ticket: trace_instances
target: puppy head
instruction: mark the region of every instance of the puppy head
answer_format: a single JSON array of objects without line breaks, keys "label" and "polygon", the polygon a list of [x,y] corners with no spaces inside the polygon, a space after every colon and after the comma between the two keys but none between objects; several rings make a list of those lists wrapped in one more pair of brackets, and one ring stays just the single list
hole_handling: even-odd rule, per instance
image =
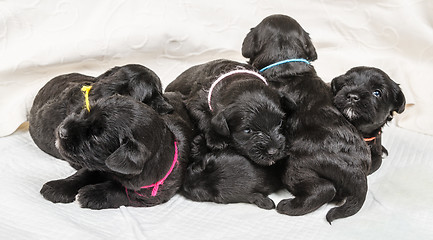
[{"label": "puppy head", "polygon": [[317,59],[317,54],[308,33],[302,28],[298,22],[289,16],[281,15],[272,15],[262,20],[262,21],[248,33],[242,45],[242,55],[245,57],[250,59],[249,63],[259,69],[264,67],[277,61],[293,58],[303,58],[310,61],[313,61]]},{"label": "puppy head", "polygon": [[169,104],[163,96],[161,82],[158,76],[151,70],[141,65],[135,64],[129,64],[121,67],[114,67],[98,77],[97,76],[97,81],[101,83],[100,88],[104,89],[101,94],[107,97],[115,93],[127,96],[131,96],[138,101],[142,102],[150,106],[159,113],[169,113],[173,111],[173,107]]},{"label": "puppy head", "polygon": [[356,127],[363,133],[369,133],[382,127],[386,122],[392,120],[393,112],[402,113],[405,108],[405,97],[399,86],[385,73],[379,69],[370,67],[356,67],[351,69],[343,75],[337,77],[332,80],[331,85],[334,97],[334,104],[345,117]]},{"label": "puppy head", "polygon": [[237,149],[239,153],[260,165],[271,165],[276,161],[283,157],[285,148],[285,138],[282,132],[282,125],[284,114],[280,107],[278,94],[269,88],[264,88],[260,91],[256,92],[248,92],[240,94],[234,102],[215,114],[211,120],[211,127],[218,133],[226,137],[230,137],[233,147]]},{"label": "puppy head", "polygon": [[142,173],[144,164],[149,158],[156,145],[160,144],[157,140],[142,136],[158,136],[163,135],[161,123],[162,121],[156,112],[147,105],[137,102],[131,98],[117,95],[101,99],[93,105],[90,112],[83,110],[79,113],[69,115],[58,127],[56,131],[56,146],[59,150],[60,154],[68,161],[86,168],[92,170],[112,172],[116,174],[125,175],[136,175]]}]

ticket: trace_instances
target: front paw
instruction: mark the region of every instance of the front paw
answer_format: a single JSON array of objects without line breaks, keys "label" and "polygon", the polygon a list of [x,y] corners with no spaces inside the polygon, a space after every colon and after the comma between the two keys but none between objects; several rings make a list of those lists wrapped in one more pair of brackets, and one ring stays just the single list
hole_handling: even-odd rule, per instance
[{"label": "front paw", "polygon": [[67,183],[67,180],[54,180],[56,181],[51,181],[44,184],[40,191],[40,192],[44,198],[54,203],[70,203],[74,201],[77,193],[76,189],[74,188],[69,187]]},{"label": "front paw", "polygon": [[383,145],[382,147],[382,157],[387,156],[388,156],[388,151]]},{"label": "front paw", "polygon": [[82,208],[99,209],[103,209],[111,207],[107,200],[107,191],[103,188],[101,188],[98,183],[97,185],[89,185],[82,188],[78,191],[77,200]]},{"label": "front paw", "polygon": [[372,162],[370,170],[369,175],[373,173],[379,169],[382,163],[382,156],[378,155],[373,155],[372,153]]},{"label": "front paw", "polygon": [[258,195],[253,196],[249,199],[250,203],[252,203],[256,205],[261,208],[269,210],[275,208],[275,204],[272,199],[271,199],[268,197],[261,194],[256,194]]},{"label": "front paw", "polygon": [[192,159],[199,160],[203,159],[206,154],[208,151],[205,138],[203,134],[202,134],[195,136],[191,144],[191,149],[190,154],[192,158]]},{"label": "front paw", "polygon": [[123,205],[128,205],[128,200],[125,193],[125,188],[118,184],[114,182],[110,181],[106,182],[93,185],[89,185],[82,188],[78,191],[77,200],[82,208],[99,209],[113,208],[117,208]]},{"label": "front paw", "polygon": [[228,145],[227,141],[223,137],[219,137],[208,134],[206,138],[206,142],[208,147],[213,150],[221,150],[228,147]]}]

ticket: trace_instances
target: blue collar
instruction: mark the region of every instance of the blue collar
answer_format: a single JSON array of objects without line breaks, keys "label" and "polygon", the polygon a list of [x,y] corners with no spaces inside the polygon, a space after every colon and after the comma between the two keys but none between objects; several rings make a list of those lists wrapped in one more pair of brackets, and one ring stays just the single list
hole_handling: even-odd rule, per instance
[{"label": "blue collar", "polygon": [[286,60],[280,61],[267,66],[259,70],[259,72],[262,72],[270,68],[283,64],[291,62],[303,62],[309,64],[311,63],[308,60],[304,59],[288,59]]}]

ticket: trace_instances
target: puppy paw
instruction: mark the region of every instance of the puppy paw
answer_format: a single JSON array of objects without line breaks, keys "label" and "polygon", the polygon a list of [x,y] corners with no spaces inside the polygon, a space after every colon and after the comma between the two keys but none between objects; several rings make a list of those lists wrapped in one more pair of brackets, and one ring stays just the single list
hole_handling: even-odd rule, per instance
[{"label": "puppy paw", "polygon": [[371,159],[372,163],[371,165],[370,172],[368,173],[369,175],[373,173],[379,169],[382,163],[382,156],[378,155],[373,155],[372,153]]},{"label": "puppy paw", "polygon": [[70,203],[74,201],[77,193],[77,189],[68,187],[67,180],[54,180],[56,181],[51,181],[44,184],[40,191],[40,192],[44,198],[54,203]]},{"label": "puppy paw", "polygon": [[228,143],[223,139],[219,139],[215,137],[209,137],[206,139],[207,147],[213,150],[221,150],[228,147]]},{"label": "puppy paw", "polygon": [[292,198],[294,199],[285,199],[279,202],[276,208],[277,212],[288,215],[293,216],[297,216],[306,214],[306,212],[301,209],[301,204],[299,204],[296,198]]},{"label": "puppy paw", "polygon": [[85,187],[84,187],[78,191],[77,200],[82,208],[98,209],[102,209],[107,208],[109,207],[109,203],[108,205],[107,200],[106,192],[101,188],[97,185],[89,185]]},{"label": "puppy paw", "polygon": [[382,157],[387,156],[388,156],[388,151],[383,145],[382,147]]},{"label": "puppy paw", "polygon": [[101,184],[89,185],[84,187],[79,190],[77,196],[77,200],[82,208],[99,209],[113,208],[117,208],[121,206],[121,205],[125,205],[123,201],[119,199],[119,195],[124,195],[124,189],[113,186],[111,182],[99,183]]},{"label": "puppy paw", "polygon": [[261,208],[269,210],[275,208],[275,204],[272,199],[261,194],[256,194],[258,195],[253,196],[249,199],[250,203],[252,203],[256,205]]},{"label": "puppy paw", "polygon": [[191,148],[190,155],[191,155],[193,159],[198,160],[203,159],[206,154],[208,151],[207,144],[206,146],[206,141],[203,134],[199,134],[201,135],[197,135],[193,140],[191,144]]}]

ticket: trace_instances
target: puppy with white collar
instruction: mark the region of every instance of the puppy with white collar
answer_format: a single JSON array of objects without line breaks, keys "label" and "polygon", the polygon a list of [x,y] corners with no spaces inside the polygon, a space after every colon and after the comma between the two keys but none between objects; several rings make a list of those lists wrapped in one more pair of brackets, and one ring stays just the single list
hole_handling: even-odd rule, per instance
[{"label": "puppy with white collar", "polygon": [[203,132],[207,146],[212,150],[220,150],[229,147],[235,150],[235,152],[260,165],[268,166],[273,164],[284,156],[286,140],[282,132],[282,126],[284,115],[281,109],[280,96],[277,91],[269,87],[266,79],[259,74],[249,65],[221,59],[192,67],[185,71],[166,87],[166,92],[181,92],[184,96],[186,105],[199,131]]}]

